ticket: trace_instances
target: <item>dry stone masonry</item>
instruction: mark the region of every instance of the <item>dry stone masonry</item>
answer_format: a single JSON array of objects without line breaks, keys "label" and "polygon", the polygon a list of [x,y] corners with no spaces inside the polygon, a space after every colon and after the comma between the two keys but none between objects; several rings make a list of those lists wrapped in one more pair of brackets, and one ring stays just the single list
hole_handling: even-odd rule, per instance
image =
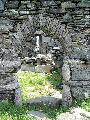
[{"label": "dry stone masonry", "polygon": [[[43,37],[48,36],[52,39],[59,42],[60,43],[59,48],[61,48],[59,52],[58,51],[57,45],[53,48],[49,43],[45,46],[49,49],[46,50],[52,50],[50,51],[57,50],[55,51],[54,52],[54,60],[57,61],[57,58],[59,54],[61,56],[58,58],[58,62],[60,62],[61,67],[63,63],[62,72],[64,80],[63,91],[63,105],[71,105],[73,99],[81,98],[90,96],[90,1],[88,0],[61,0],[53,1],[55,0],[50,0],[36,1],[38,2],[27,0],[0,0],[0,75],[0,96],[5,96],[5,93],[8,97],[7,92],[15,91],[18,87],[18,85],[16,85],[16,79],[14,73],[15,73],[20,69],[21,63],[23,58],[28,57],[32,58],[30,57],[37,55],[35,48],[37,44],[36,39],[35,39],[37,35],[39,35],[40,39],[41,39],[40,35],[41,36]],[[41,47],[38,52],[42,54],[42,49],[41,49],[44,43],[42,45],[40,42],[40,47]],[[37,34],[37,30],[40,34]],[[14,86],[9,84],[15,84]],[[43,53],[45,52],[47,51],[43,51]],[[44,31],[42,32],[39,31]]]}]

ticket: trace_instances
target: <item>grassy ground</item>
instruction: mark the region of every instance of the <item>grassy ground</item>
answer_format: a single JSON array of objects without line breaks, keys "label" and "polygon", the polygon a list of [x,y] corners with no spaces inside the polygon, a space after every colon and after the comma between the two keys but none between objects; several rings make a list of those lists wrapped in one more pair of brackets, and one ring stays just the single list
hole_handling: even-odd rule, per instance
[{"label": "grassy ground", "polygon": [[[58,70],[56,71],[55,71],[51,74],[38,73],[30,72],[18,72],[17,75],[19,79],[20,86],[21,88],[22,98],[25,102],[25,100],[37,97],[44,95],[44,96],[49,95],[53,92],[60,90],[56,87],[59,82],[62,81],[62,77],[60,77],[61,75],[60,71]],[[33,117],[27,115],[26,112],[26,111],[31,110],[37,110],[42,111],[48,114],[48,119],[54,119],[56,115],[56,114],[60,113],[58,112],[63,110],[62,109],[60,110],[56,108],[54,109],[47,106],[39,106],[31,105],[33,106],[28,106],[25,104],[18,106],[11,103],[8,103],[7,101],[5,102],[1,102],[0,105],[0,120],[33,120],[36,118],[31,118]]]},{"label": "grassy ground", "polygon": [[0,102],[0,120],[36,120],[32,117],[27,115],[26,112],[28,109],[26,105],[17,106],[12,103],[9,103],[6,101],[2,102]]},{"label": "grassy ground", "polygon": [[[23,100],[25,100],[37,97],[43,95],[51,94],[54,90],[55,91],[59,90],[60,91],[58,87],[57,88],[57,84],[61,81],[62,81],[61,73],[58,69],[57,71],[53,72],[53,74],[48,74],[46,75],[42,73],[32,73],[24,72],[16,74],[18,75],[21,88],[22,92],[22,96]],[[0,120],[34,120],[36,119],[32,117],[28,115],[27,116],[27,111],[34,110],[42,111],[43,112],[47,114],[48,118],[47,120],[55,120],[56,116],[60,114],[61,113],[68,111],[70,111],[70,108],[65,108],[61,106],[58,108],[54,108],[46,106],[45,105],[41,106],[36,105],[28,106],[27,104],[19,105],[19,106],[12,104],[14,103],[9,103],[6,101],[4,102],[0,102]],[[77,107],[78,106],[87,110],[88,111],[90,111],[90,99],[86,99],[86,100],[79,101],[75,101],[73,104],[73,107]]]},{"label": "grassy ground", "polygon": [[[41,111],[47,114],[48,115],[47,118],[48,116],[47,120],[55,120],[56,116],[60,114],[61,113],[65,112],[70,111],[71,108],[65,108],[61,106],[60,108],[53,108],[46,106],[33,106],[35,105],[31,106],[28,106],[25,104],[19,106],[12,104],[14,103],[1,102],[0,105],[0,120],[34,120],[36,119],[32,117],[27,115],[26,113],[28,112],[26,111],[35,110]],[[74,103],[72,107],[76,107],[78,106],[85,109],[90,112],[90,99],[88,99],[84,100],[75,102]]]},{"label": "grassy ground", "polygon": [[63,112],[65,112],[69,110],[70,109],[64,108],[60,107],[62,108],[54,108],[54,109],[50,107],[46,106],[34,106],[36,105],[29,106],[25,105],[27,104],[19,105],[20,106],[15,105],[12,103],[5,102],[1,102],[0,105],[0,120],[37,120],[35,118],[29,115],[27,115],[27,112],[31,110],[37,110],[47,114],[47,120],[55,120],[55,117],[59,114]]},{"label": "grassy ground", "polygon": [[32,72],[18,72],[17,74],[19,78],[19,82],[21,87],[22,97],[23,100],[25,100],[41,96],[44,96],[49,95],[54,92],[59,91],[61,90],[57,88],[58,83],[62,81],[62,78],[60,74],[61,74],[59,70],[58,70],[56,71],[55,71],[51,74],[38,73]]}]

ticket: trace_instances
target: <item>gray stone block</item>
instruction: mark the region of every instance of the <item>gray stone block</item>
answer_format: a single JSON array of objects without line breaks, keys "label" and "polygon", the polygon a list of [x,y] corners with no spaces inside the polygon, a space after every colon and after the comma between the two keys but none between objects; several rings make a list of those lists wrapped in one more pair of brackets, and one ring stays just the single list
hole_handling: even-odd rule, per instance
[{"label": "gray stone block", "polygon": [[71,71],[72,77],[71,75],[72,79],[73,80],[77,80],[82,81],[86,80],[90,81],[90,65],[79,65],[71,67]]},{"label": "gray stone block", "polygon": [[70,87],[67,85],[63,85],[62,100],[62,105],[65,106],[71,106],[72,104],[72,97]]},{"label": "gray stone block", "polygon": [[59,107],[62,103],[62,96],[60,94],[57,96],[54,95],[50,96],[46,96],[38,97],[34,99],[32,99],[26,102],[30,105],[35,104],[33,105],[37,104],[35,105],[45,105],[55,107]]}]

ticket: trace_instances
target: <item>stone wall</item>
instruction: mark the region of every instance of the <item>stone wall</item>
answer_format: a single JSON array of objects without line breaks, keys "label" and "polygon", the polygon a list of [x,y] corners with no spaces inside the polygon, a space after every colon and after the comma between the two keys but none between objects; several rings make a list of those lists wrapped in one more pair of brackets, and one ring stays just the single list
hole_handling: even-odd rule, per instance
[{"label": "stone wall", "polygon": [[3,34],[1,34],[1,38],[0,40],[1,40],[0,44],[2,47],[0,49],[0,98],[3,99],[7,99],[11,100],[10,99],[14,101],[15,103],[14,99],[15,101],[16,99],[15,91],[20,88],[19,87],[18,83],[17,78],[14,73],[16,73],[19,68],[21,65],[20,59],[18,57],[17,53],[16,53],[14,48],[17,46],[13,45],[14,44],[14,40],[13,42],[12,39],[9,38],[8,40],[6,39],[5,38]]},{"label": "stone wall", "polygon": [[90,97],[90,86],[89,88],[90,84],[90,63],[84,63],[84,60],[83,62],[77,59],[78,60],[72,59],[67,59],[67,57],[64,61],[64,63],[62,69],[62,74],[64,79],[63,92],[63,104],[64,106],[71,105],[73,100],[79,99],[88,98]]},{"label": "stone wall", "polygon": [[[0,0],[0,53],[0,59],[1,63],[0,68],[2,78],[3,77],[2,73],[7,74],[7,71],[12,76],[13,73],[19,68],[20,64],[17,62],[19,58],[23,58],[28,55],[28,50],[32,55],[33,51],[33,47],[35,46],[34,38],[35,36],[35,32],[38,31],[42,30],[46,35],[54,39],[59,41],[62,47],[63,54],[65,58],[64,62],[63,73],[64,81],[64,86],[63,90],[64,90],[63,100],[65,101],[70,100],[70,102],[72,101],[72,97],[74,98],[78,98],[78,96],[81,96],[87,93],[88,90],[88,96],[89,94],[89,87],[90,75],[89,77],[90,71],[90,19],[90,1],[88,0],[73,0],[49,1],[51,0],[45,1],[46,0],[39,2],[30,2],[30,0],[4,0],[2,1]],[[0,79],[0,81],[5,81],[2,79]],[[66,91],[68,88],[68,94]],[[70,103],[65,103],[66,105]],[[74,62],[72,63],[73,58]],[[69,79],[67,75],[69,75]],[[10,81],[9,79],[6,81]],[[65,57],[68,56],[67,58]],[[77,62],[78,59],[78,64]],[[77,92],[80,91],[82,92]]]}]

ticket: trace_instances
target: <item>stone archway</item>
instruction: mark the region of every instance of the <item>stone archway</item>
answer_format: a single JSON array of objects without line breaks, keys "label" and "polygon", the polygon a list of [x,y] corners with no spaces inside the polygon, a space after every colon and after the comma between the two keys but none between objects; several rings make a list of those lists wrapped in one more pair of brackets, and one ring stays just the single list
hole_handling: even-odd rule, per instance
[{"label": "stone archway", "polygon": [[[24,54],[25,52],[25,56],[27,52],[28,53],[27,51],[29,50],[27,49],[26,49],[28,44],[26,43],[30,43],[32,40],[32,39],[35,35],[36,31],[38,31],[42,30],[46,35],[59,40],[63,49],[63,52],[64,56],[70,56],[72,44],[70,43],[72,42],[71,37],[72,32],[75,32],[71,30],[69,30],[65,27],[67,26],[63,24],[60,24],[58,19],[56,19],[48,17],[44,20],[44,19],[43,17],[41,23],[37,22],[38,24],[35,23],[35,21],[40,21],[40,19],[41,15],[35,16],[31,16],[29,15],[28,19],[22,23],[19,27],[19,32],[21,33],[22,37],[21,39],[23,44],[20,45],[22,45],[22,48],[24,48],[22,51],[24,51],[25,50]],[[69,105],[72,103],[72,97],[70,89],[68,85],[66,87],[68,88],[68,92],[66,94],[67,89],[65,87],[64,89],[64,93],[63,97],[64,95],[63,101],[65,102],[62,104]],[[49,21],[47,20],[50,19]],[[55,23],[56,20],[56,25]],[[59,24],[60,26],[57,25]],[[54,29],[55,27],[55,31]],[[64,70],[63,72],[65,72]],[[66,102],[68,103],[65,103]],[[23,46],[24,45],[24,47]]]},{"label": "stone archway", "polygon": [[[64,102],[63,104],[67,105],[71,105],[72,101],[72,96],[73,98],[73,99],[77,99],[79,95],[80,98],[81,96],[84,97],[85,95],[89,90],[88,87],[86,90],[84,85],[85,81],[87,83],[86,79],[90,80],[89,79],[89,76],[86,74],[89,74],[89,64],[88,66],[86,65],[83,66],[81,59],[86,56],[85,53],[86,55],[85,51],[88,51],[87,41],[85,39],[85,35],[86,37],[88,33],[86,29],[86,32],[83,25],[83,30],[81,26],[77,25],[78,27],[75,28],[75,24],[73,27],[72,22],[72,21],[67,22],[69,23],[68,25],[66,21],[61,22],[60,19],[54,17],[46,16],[42,15],[44,14],[39,14],[37,15],[33,15],[35,16],[29,15],[28,20],[23,23],[23,25],[27,31],[27,33],[26,34],[24,33],[25,36],[30,35],[32,38],[33,36],[33,35],[36,31],[41,30],[47,34],[47,35],[57,39],[61,41],[60,42],[64,51],[65,58],[64,62],[65,64],[63,72],[67,72],[65,73],[69,76],[65,78],[64,87],[64,99],[63,97]],[[75,79],[75,74],[82,76],[76,72],[79,70],[77,70],[78,64],[80,67],[79,72],[83,70],[82,69],[86,68],[85,72],[84,70],[85,76],[83,77],[82,77]],[[80,79],[82,79],[82,82],[80,82]],[[81,6],[79,9],[82,10]],[[76,89],[76,92],[73,90]],[[64,77],[66,76],[64,73]],[[79,83],[81,83],[80,85],[79,87]],[[84,87],[82,90],[82,86]],[[76,64],[75,65],[75,66],[72,65]],[[88,77],[85,77],[86,75]],[[89,30],[88,27],[87,29]],[[72,70],[74,69],[75,71]],[[78,63],[77,61],[78,59]],[[76,65],[77,67],[75,67]],[[77,91],[77,95],[76,93]],[[29,26],[31,27],[28,27]],[[80,32],[81,31],[83,32]]]},{"label": "stone archway", "polygon": [[[66,25],[62,24],[59,23],[59,19],[51,18],[47,16],[48,17],[42,17],[42,14],[41,14],[34,16],[30,16],[29,14],[28,19],[29,20],[24,21],[24,23],[22,24],[20,29],[18,30],[22,31],[21,33],[23,37],[22,36],[23,40],[25,46],[25,41],[28,42],[34,37],[36,31],[40,31],[40,30],[42,31],[48,36],[59,41],[63,49],[63,51],[65,55],[68,54],[66,55],[70,54],[71,49],[70,51],[71,45],[71,40],[70,36],[72,35],[69,34],[70,30],[69,32],[67,28],[66,30]],[[35,23],[36,22],[38,23]]]}]

